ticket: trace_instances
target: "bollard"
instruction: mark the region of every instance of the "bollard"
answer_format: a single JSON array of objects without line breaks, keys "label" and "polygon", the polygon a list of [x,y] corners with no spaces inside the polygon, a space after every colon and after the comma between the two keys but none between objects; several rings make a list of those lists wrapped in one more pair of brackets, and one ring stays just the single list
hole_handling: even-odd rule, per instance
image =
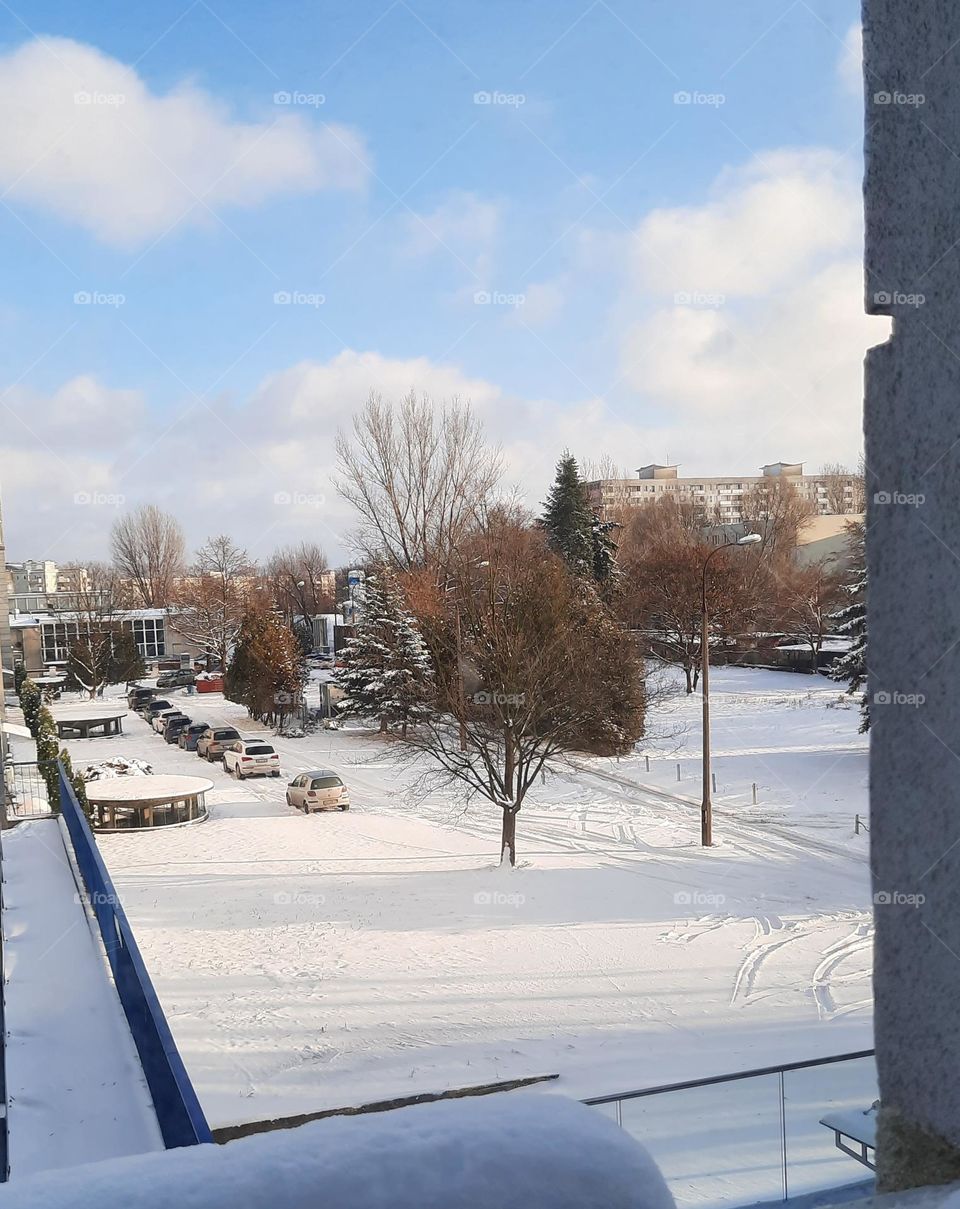
[{"label": "bollard", "polygon": [[757,787],[756,783],[752,783],[752,800],[753,804],[757,804]]},{"label": "bollard", "polygon": [[717,791],[716,774],[711,772],[712,789],[715,794]]},{"label": "bollard", "polygon": [[645,756],[645,761],[646,771],[649,772],[650,770],[650,760],[649,755]]},{"label": "bollard", "polygon": [[676,766],[677,770],[677,781],[680,782],[681,780],[681,766],[679,762]]}]

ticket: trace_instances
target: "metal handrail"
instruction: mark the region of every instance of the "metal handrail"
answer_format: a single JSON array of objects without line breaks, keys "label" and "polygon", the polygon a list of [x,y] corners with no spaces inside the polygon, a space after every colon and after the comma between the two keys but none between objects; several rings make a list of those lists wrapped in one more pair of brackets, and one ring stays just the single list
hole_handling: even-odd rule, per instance
[{"label": "metal handrail", "polygon": [[590,1106],[596,1106],[655,1095],[770,1075],[779,1074],[875,1056],[875,1049],[869,1049],[847,1053],[752,1069],[720,1075],[707,1077],[584,1099],[583,1103]]},{"label": "metal handrail", "polygon": [[623,1102],[669,1093],[732,1083],[755,1078],[777,1076],[779,1105],[780,1172],[782,1196],[783,1201],[789,1200],[788,1157],[785,1089],[784,1075],[791,1072],[835,1065],[840,1063],[875,1057],[874,1048],[841,1054],[744,1070],[726,1074],[681,1081],[618,1093],[588,1098],[582,1102],[589,1106],[615,1105],[616,1111],[616,1123],[623,1127]]}]

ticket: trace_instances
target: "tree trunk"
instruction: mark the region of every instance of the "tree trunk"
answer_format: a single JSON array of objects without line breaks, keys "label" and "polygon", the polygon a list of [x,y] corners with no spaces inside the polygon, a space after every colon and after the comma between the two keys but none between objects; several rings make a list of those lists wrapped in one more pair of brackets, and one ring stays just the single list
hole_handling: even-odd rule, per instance
[{"label": "tree trunk", "polygon": [[690,665],[685,665],[683,670],[685,675],[686,685],[686,693],[689,695],[693,693],[692,671]]},{"label": "tree trunk", "polygon": [[503,807],[502,820],[501,851],[501,865],[508,864],[513,868],[516,864],[516,808],[511,805]]},{"label": "tree trunk", "polygon": [[379,733],[383,734],[387,733],[387,720],[386,716],[381,716],[380,720]]}]

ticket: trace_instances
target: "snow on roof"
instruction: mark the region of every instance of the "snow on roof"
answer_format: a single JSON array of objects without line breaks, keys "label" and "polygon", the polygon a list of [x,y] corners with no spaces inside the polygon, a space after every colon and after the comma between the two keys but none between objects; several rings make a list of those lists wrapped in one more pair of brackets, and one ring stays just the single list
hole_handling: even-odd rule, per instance
[{"label": "snow on roof", "polygon": [[449,1101],[372,1114],[330,1118],[291,1129],[252,1136],[222,1145],[195,1146],[98,1163],[8,1183],[0,1196],[5,1209],[101,1209],[105,1204],[154,1209],[182,1203],[212,1209],[235,1209],[236,1205],[326,1205],[354,1209],[579,1209],[594,1204],[610,1209],[674,1209],[672,1198],[654,1162],[639,1144],[601,1112],[560,1096],[509,1093]]}]

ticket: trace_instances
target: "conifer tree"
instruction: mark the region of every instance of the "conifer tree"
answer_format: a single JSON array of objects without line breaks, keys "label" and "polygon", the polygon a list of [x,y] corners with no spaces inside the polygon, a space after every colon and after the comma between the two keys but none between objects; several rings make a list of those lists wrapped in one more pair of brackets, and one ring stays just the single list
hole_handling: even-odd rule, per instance
[{"label": "conifer tree", "polygon": [[228,699],[244,705],[250,716],[271,724],[283,722],[284,716],[302,704],[304,677],[302,655],[299,644],[289,627],[275,613],[252,611],[243,618],[234,652],[225,676],[225,694]]},{"label": "conifer tree", "polygon": [[617,527],[614,522],[602,520],[599,512],[591,507],[586,485],[580,475],[576,460],[567,450],[557,465],[556,477],[548,497],[540,524],[547,534],[549,547],[562,557],[575,574],[602,584],[613,578],[617,571],[616,557],[617,545],[611,536]]},{"label": "conifer tree", "polygon": [[599,584],[607,583],[617,575],[618,569],[616,559],[618,546],[611,536],[617,526],[612,522],[601,520],[599,514],[595,512],[592,517],[591,532],[593,578]]},{"label": "conifer tree", "polygon": [[347,716],[379,719],[381,733],[398,724],[406,737],[407,727],[430,716],[434,674],[429,654],[417,622],[407,607],[403,592],[393,572],[384,566],[367,576],[361,614],[343,655],[344,666],[338,671],[336,679],[346,696],[338,705],[338,711]]},{"label": "conifer tree", "polygon": [[554,483],[550,490],[540,523],[545,530],[550,548],[562,557],[575,574],[591,577],[594,573],[594,546],[593,533],[594,519],[585,484],[581,478],[576,460],[569,451],[565,451],[558,464]]},{"label": "conifer tree", "polygon": [[25,723],[32,736],[36,738],[39,724],[40,712],[43,704],[42,697],[39,687],[32,679],[26,678],[21,685],[19,696]]}]

